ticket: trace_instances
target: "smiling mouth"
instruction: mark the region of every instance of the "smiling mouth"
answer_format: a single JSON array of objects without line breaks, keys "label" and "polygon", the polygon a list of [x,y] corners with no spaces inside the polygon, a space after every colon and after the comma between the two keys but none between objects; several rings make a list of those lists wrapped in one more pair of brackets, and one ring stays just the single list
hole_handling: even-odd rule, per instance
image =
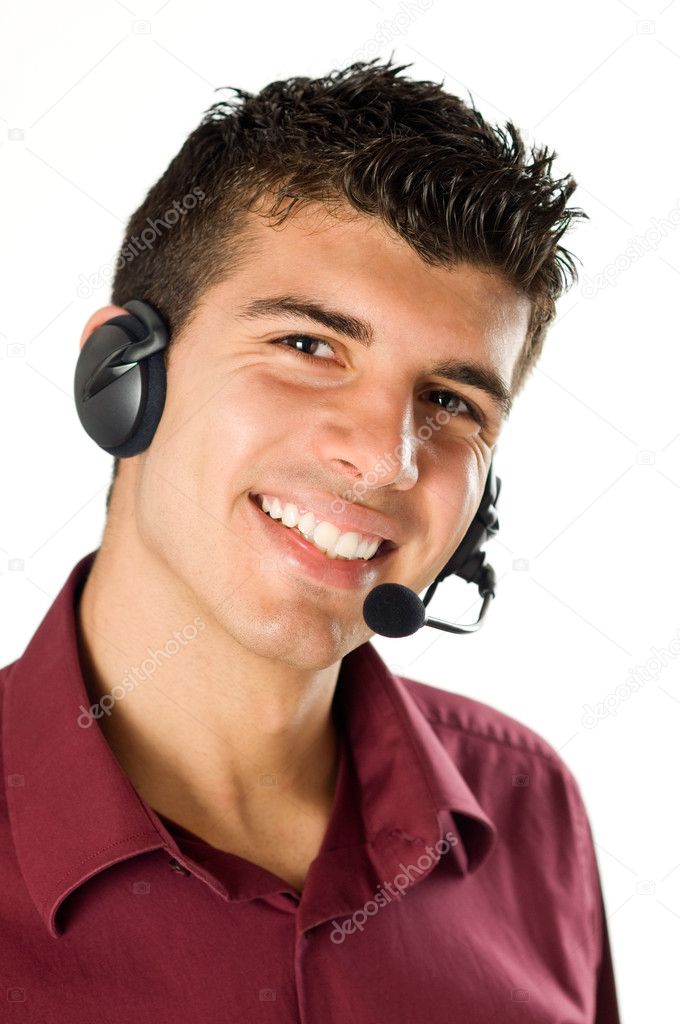
[{"label": "smiling mouth", "polygon": [[[261,495],[251,492],[248,496],[249,500],[253,502],[261,512],[274,522],[295,534],[305,541],[318,552],[325,554],[329,560],[337,560],[343,562],[366,562],[376,560],[396,549],[397,545],[391,541],[383,538],[369,557],[361,554],[362,546],[357,549],[359,553],[352,555],[329,553],[329,551],[314,540],[315,529],[304,533],[295,525],[283,523],[281,517],[271,516],[263,507]],[[336,546],[331,543],[331,550]]]}]

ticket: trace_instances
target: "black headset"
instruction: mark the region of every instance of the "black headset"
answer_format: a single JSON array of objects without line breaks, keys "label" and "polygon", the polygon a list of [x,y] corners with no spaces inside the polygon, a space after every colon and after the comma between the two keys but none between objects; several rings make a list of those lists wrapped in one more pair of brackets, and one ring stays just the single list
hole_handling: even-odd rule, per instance
[{"label": "black headset", "polygon": [[[168,328],[159,313],[144,300],[131,300],[122,306],[130,313],[112,318],[94,331],[81,349],[75,370],[74,393],[76,408],[81,423],[88,435],[105,451],[116,458],[132,457],[148,448],[160,421],[166,399],[166,373],[164,355],[170,336]],[[462,541],[430,586],[422,603],[428,605],[440,581],[452,574],[477,585],[485,601],[479,621],[483,618],[489,597],[493,596],[496,582],[493,568],[485,562],[484,544],[499,531],[497,506],[502,481],[494,472],[492,459],[480,505]]]},{"label": "black headset", "polygon": [[75,370],[74,393],[76,408],[81,423],[87,433],[98,445],[115,458],[127,458],[138,454],[148,448],[160,421],[166,398],[166,375],[164,353],[169,341],[169,332],[163,320],[156,310],[144,301],[131,300],[123,306],[130,314],[116,316],[97,328],[87,340],[80,352]]}]

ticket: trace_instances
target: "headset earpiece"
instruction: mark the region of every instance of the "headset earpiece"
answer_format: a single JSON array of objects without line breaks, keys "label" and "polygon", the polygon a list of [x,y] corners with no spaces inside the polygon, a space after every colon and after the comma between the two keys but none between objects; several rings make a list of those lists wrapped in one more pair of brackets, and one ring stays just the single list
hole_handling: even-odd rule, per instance
[{"label": "headset earpiece", "polygon": [[484,490],[479,507],[463,539],[451,557],[430,586],[422,603],[427,606],[433,595],[439,582],[451,575],[457,575],[467,581],[477,584],[482,595],[490,591],[493,595],[495,587],[495,574],[491,566],[485,562],[485,553],[482,549],[486,542],[498,533],[499,523],[497,504],[501,488],[501,479],[495,474],[492,457],[489,468]]},{"label": "headset earpiece", "polygon": [[74,398],[79,419],[89,436],[109,454],[117,458],[132,457],[148,448],[160,421],[166,397],[166,377],[164,352],[169,340],[168,328],[157,311],[145,301],[131,300],[122,306],[130,313],[112,318],[95,330],[85,343],[79,355],[74,375]]}]

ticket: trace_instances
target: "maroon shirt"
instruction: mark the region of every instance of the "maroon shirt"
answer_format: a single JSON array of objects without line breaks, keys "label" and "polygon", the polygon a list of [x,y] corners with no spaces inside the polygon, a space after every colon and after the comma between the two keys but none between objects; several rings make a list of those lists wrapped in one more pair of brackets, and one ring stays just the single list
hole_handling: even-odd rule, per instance
[{"label": "maroon shirt", "polygon": [[232,1024],[417,1024],[592,1024],[620,1024],[598,869],[588,820],[577,784],[555,750],[532,730],[483,703],[392,674],[369,642],[344,657],[332,706],[340,737],[338,782],[331,819],[300,896],[284,879],[238,856],[221,852],[157,814],[136,792],[111,751],[98,724],[77,724],[89,702],[79,663],[74,608],[96,551],[77,563],[21,658],[0,672],[4,774],[0,812],[0,1020],[46,1024]]}]

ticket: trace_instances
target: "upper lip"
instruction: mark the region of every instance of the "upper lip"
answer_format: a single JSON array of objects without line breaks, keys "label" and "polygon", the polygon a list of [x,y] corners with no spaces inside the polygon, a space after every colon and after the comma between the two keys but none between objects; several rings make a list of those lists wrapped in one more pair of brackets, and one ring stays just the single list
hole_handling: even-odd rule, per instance
[{"label": "upper lip", "polygon": [[[382,513],[354,503],[347,502],[332,493],[299,491],[284,493],[275,489],[265,489],[249,492],[254,497],[265,495],[278,498],[283,504],[290,502],[296,505],[299,509],[311,511],[318,520],[330,522],[340,528],[342,532],[354,531],[370,537],[386,540],[390,545],[397,546],[401,541],[401,534],[398,524]],[[340,501],[344,507],[340,512],[335,510]]]}]

